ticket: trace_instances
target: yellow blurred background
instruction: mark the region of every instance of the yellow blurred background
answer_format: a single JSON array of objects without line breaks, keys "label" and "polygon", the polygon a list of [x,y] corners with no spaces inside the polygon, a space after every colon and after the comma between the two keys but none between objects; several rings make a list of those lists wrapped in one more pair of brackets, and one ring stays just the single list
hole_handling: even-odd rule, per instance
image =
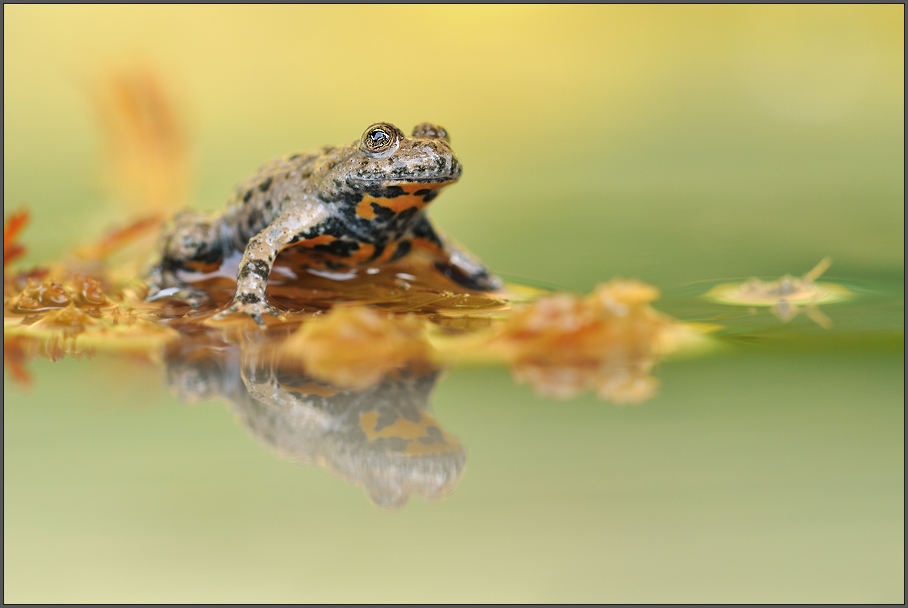
[{"label": "yellow blurred background", "polygon": [[637,276],[664,286],[719,277],[804,271],[829,254],[837,272],[897,272],[903,263],[903,6],[33,6],[4,6],[4,209],[26,204],[35,212],[25,238],[36,262],[91,238],[127,214],[106,198],[101,179],[101,133],[89,99],[92,86],[106,71],[142,64],[157,68],[189,116],[196,180],[194,206],[219,209],[235,186],[268,158],[298,150],[354,140],[372,122],[388,120],[407,130],[422,120],[445,125],[465,166],[465,177],[431,207],[438,222],[505,276],[585,290],[612,275]]}]

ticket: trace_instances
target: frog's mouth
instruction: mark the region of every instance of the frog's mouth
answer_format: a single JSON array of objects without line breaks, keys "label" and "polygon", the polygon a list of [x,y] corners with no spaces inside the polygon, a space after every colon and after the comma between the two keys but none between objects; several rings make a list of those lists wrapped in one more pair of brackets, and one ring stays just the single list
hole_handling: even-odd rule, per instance
[{"label": "frog's mouth", "polygon": [[430,187],[439,187],[451,184],[459,179],[460,175],[446,175],[448,176],[414,177],[388,178],[349,178],[348,182],[354,185],[367,187],[381,184],[385,185],[402,186],[409,184],[418,184]]},{"label": "frog's mouth", "polygon": [[354,184],[370,187],[378,185],[393,186],[400,186],[406,184],[443,185],[452,183],[460,177],[462,172],[462,166],[457,159],[444,159],[440,158],[436,161],[417,164],[403,162],[389,166],[365,168],[365,170],[355,172],[347,176],[348,181]]}]

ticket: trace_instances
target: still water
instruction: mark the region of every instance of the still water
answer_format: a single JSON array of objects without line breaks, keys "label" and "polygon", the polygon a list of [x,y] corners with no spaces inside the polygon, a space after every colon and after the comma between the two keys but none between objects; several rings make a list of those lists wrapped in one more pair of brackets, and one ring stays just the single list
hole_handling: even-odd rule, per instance
[{"label": "still water", "polygon": [[146,355],[32,361],[32,387],[4,382],[4,452],[5,594],[20,601],[575,601],[648,602],[897,601],[903,593],[904,430],[900,284],[864,285],[862,297],[824,309],[834,325],[822,330],[804,314],[784,324],[766,311],[723,308],[682,292],[666,295],[664,308],[703,318],[727,317],[716,349],[704,356],[664,361],[652,372],[662,383],[655,398],[634,406],[617,406],[588,395],[564,402],[540,397],[499,369],[486,367],[406,373],[364,390],[339,392],[269,366],[265,351],[203,341]]}]

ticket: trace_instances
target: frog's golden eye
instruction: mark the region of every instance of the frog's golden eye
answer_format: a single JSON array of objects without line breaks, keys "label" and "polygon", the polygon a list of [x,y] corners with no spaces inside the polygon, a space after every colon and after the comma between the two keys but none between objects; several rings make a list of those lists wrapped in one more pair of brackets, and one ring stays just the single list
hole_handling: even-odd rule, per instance
[{"label": "frog's golden eye", "polygon": [[447,132],[442,126],[426,122],[416,126],[413,131],[413,137],[424,138],[430,138],[441,139],[447,142],[451,142]]},{"label": "frog's golden eye", "polygon": [[399,143],[400,133],[396,127],[387,123],[376,123],[368,128],[364,133],[361,140],[361,147],[366,151],[372,153],[382,153],[397,147]]}]

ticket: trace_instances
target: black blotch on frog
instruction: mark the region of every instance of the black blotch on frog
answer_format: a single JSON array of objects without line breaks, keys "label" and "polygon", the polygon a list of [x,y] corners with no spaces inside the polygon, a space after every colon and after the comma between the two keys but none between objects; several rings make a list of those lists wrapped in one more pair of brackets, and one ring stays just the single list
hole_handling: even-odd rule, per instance
[{"label": "black blotch on frog", "polygon": [[336,240],[329,243],[318,244],[312,247],[313,250],[319,251],[340,257],[349,257],[360,248],[360,243],[355,241],[343,240]]},{"label": "black blotch on frog", "polygon": [[241,279],[245,278],[250,274],[255,274],[265,280],[269,279],[270,270],[269,266],[266,262],[259,260],[252,260],[243,267],[238,274],[238,278]]},{"label": "black blotch on frog", "polygon": [[418,441],[424,445],[442,444],[445,445],[447,444],[440,429],[433,425],[425,427],[426,435],[419,437]]}]

